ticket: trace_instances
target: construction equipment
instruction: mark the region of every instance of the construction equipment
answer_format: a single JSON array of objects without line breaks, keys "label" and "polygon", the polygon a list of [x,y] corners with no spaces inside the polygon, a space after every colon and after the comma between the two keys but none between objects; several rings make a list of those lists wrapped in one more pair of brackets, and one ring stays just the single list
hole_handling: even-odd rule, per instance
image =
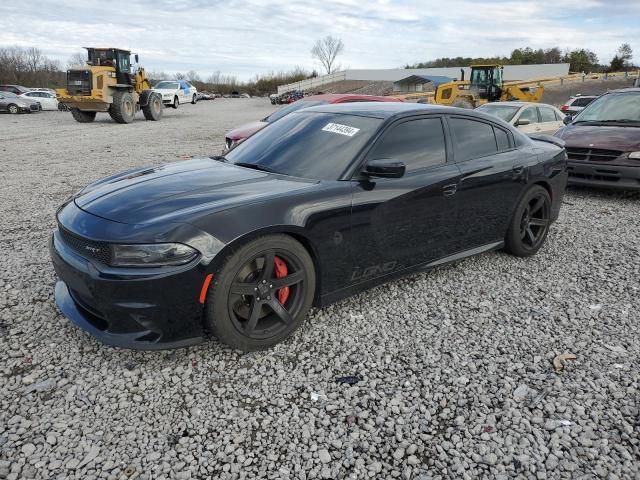
[{"label": "construction equipment", "polygon": [[436,89],[432,102],[438,104],[466,108],[474,108],[485,103],[499,101],[510,101],[539,102],[542,98],[545,89],[541,86],[537,86],[525,81],[511,81],[503,82],[503,67],[499,65],[471,65],[470,81],[464,81],[464,70],[461,68],[461,80],[454,81],[439,85]]},{"label": "construction equipment", "polygon": [[[161,95],[153,91],[143,68],[139,67],[132,73],[131,68],[131,51],[113,48],[85,48],[89,52],[85,68],[67,70],[67,87],[56,91],[59,102],[65,105],[71,112],[75,120],[82,123],[93,122],[97,112],[108,112],[112,119],[118,123],[131,123],[137,111],[142,110],[146,120],[160,120],[164,109]],[[138,55],[134,54],[134,60],[138,64]]]}]

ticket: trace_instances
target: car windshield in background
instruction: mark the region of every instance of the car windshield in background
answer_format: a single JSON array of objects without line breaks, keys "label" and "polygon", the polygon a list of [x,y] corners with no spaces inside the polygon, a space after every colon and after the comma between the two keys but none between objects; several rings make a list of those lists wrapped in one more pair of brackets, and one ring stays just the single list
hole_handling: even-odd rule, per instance
[{"label": "car windshield in background", "polygon": [[598,98],[588,105],[576,118],[574,123],[591,122],[597,123],[601,122],[608,123],[629,123],[640,124],[640,94],[636,93],[612,93]]},{"label": "car windshield in background", "polygon": [[497,117],[505,121],[505,122],[509,122],[514,116],[520,107],[514,106],[505,106],[489,104],[486,104],[478,108],[478,111]]},{"label": "car windshield in background", "polygon": [[153,88],[160,89],[178,89],[179,87],[178,83],[176,82],[160,82]]},{"label": "car windshield in background", "polygon": [[376,118],[331,113],[311,112],[300,112],[289,115],[255,134],[249,139],[231,150],[227,155],[227,160],[231,163],[276,173],[319,180],[337,180],[358,153],[366,144],[379,127],[382,121]]},{"label": "car windshield in background", "polygon": [[292,112],[305,108],[326,104],[328,102],[322,101],[309,101],[299,100],[275,112],[264,119],[265,121],[269,122],[273,122],[283,117]]},{"label": "car windshield in background", "polygon": [[11,92],[5,91],[0,91],[0,95],[1,95],[8,98],[16,98],[19,96]]}]

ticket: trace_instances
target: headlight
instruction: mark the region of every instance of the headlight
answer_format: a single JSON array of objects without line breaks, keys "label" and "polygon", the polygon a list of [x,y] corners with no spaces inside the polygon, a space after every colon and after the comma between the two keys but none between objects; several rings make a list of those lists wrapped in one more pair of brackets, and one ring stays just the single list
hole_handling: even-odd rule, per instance
[{"label": "headlight", "polygon": [[630,152],[628,156],[631,160],[632,159],[640,160],[640,151],[635,151],[637,152]]},{"label": "headlight", "polygon": [[123,267],[147,267],[172,266],[185,264],[192,260],[198,255],[198,251],[186,245],[178,243],[162,243],[160,244],[132,244],[112,245],[112,259],[110,263],[112,266]]}]

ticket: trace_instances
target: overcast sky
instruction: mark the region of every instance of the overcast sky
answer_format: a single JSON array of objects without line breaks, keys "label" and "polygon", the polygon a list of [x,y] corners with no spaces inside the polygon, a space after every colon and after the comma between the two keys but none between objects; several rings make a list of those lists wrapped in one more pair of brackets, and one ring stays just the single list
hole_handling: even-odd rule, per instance
[{"label": "overcast sky", "polygon": [[141,64],[149,70],[170,72],[196,70],[204,77],[215,71],[247,80],[256,74],[290,69],[297,65],[311,69],[319,66],[311,59],[310,50],[315,40],[329,34],[344,39],[345,51],[338,61],[346,68],[392,68],[444,56],[477,56],[508,55],[512,49],[524,46],[543,48],[558,45],[563,48],[586,47],[596,52],[601,62],[609,62],[620,43],[629,42],[636,50],[636,63],[640,63],[640,43],[637,39],[640,22],[640,0],[405,0],[325,0],[316,2],[301,0],[131,0],[46,0],[19,2],[2,0],[0,4],[0,45],[38,46],[47,56],[60,60],[64,68],[69,57],[84,46],[113,46],[139,52]]}]

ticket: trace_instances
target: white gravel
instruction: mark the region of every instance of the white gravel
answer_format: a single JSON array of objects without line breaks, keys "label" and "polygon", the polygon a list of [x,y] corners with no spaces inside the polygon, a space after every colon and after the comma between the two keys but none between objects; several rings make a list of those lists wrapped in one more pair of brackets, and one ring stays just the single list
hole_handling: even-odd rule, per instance
[{"label": "white gravel", "polygon": [[[20,116],[0,115],[0,259],[0,478],[118,479],[261,478],[283,479],[340,478],[638,478],[640,474],[640,247],[640,196],[572,189],[543,250],[533,259],[520,259],[493,252],[432,272],[397,281],[320,310],[314,310],[303,328],[283,344],[267,352],[243,354],[211,341],[199,347],[167,352],[143,353],[104,347],[60,316],[52,299],[54,275],[45,246],[54,224],[54,209],[69,195],[91,180],[123,169],[221,151],[223,130],[266,115],[273,108],[264,100],[227,99],[169,110],[162,121],[116,125],[105,116],[93,124],[76,124],[69,114],[55,112]],[[551,360],[563,352],[577,355],[556,374]],[[354,386],[335,383],[335,377],[358,375],[363,379]]]}]

